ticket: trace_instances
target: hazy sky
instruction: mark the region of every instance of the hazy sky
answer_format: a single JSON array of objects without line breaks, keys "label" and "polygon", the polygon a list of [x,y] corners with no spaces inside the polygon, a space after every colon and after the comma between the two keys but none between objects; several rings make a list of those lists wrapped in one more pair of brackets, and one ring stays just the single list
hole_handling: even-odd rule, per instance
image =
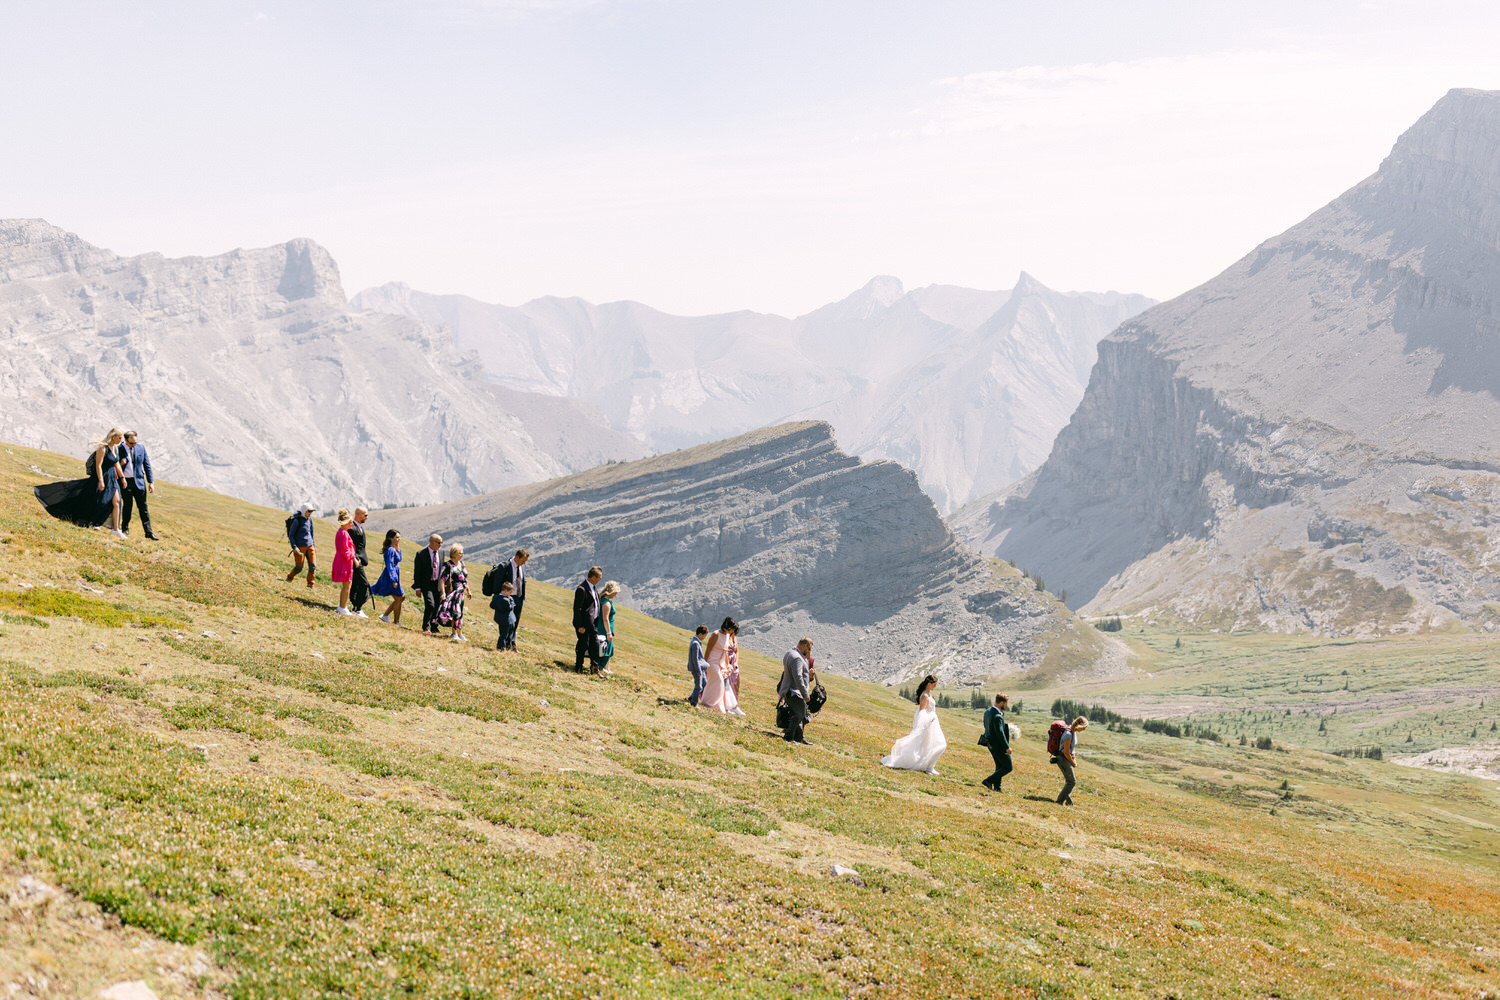
[{"label": "hazy sky", "polygon": [[750,308],[794,315],[844,295],[877,274],[895,274],[910,287],[936,282],[1004,289],[1023,268],[1054,289],[1130,290],[1165,299],[1194,286],[1374,171],[1397,136],[1451,87],[1500,88],[1500,2],[1358,2],[958,2],[651,0],[368,0],[362,3],[1,0],[0,216],[39,216],[120,253],[210,254],[308,235],[333,251],[349,292],[387,280],[513,304],[544,294],[638,300],[678,313]]}]

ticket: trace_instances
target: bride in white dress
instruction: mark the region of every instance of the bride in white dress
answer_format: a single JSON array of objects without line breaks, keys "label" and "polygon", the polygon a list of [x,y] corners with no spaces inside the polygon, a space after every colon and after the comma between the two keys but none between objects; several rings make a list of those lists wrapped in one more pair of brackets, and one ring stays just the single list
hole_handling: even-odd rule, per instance
[{"label": "bride in white dress", "polygon": [[915,713],[911,732],[894,743],[891,753],[880,762],[887,767],[923,771],[931,775],[938,775],[934,765],[946,749],[947,743],[937,718],[935,702],[929,692],[936,687],[937,682],[934,676],[928,675],[918,688],[918,707]]}]

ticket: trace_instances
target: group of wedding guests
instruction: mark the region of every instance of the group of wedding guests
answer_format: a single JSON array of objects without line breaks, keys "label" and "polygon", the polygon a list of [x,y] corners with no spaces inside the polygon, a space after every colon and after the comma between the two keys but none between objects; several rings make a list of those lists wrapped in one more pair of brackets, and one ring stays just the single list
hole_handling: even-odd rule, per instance
[{"label": "group of wedding guests", "polygon": [[85,478],[45,484],[34,487],[36,497],[52,516],[87,527],[108,528],[114,537],[127,538],[133,509],[138,509],[145,538],[159,540],[152,528],[147,497],[155,492],[154,477],[148,454],[135,431],[113,427],[103,435],[85,461]]},{"label": "group of wedding guests", "polygon": [[[725,617],[717,631],[710,632],[706,624],[698,625],[689,644],[688,665],[695,686],[686,700],[691,707],[744,717],[745,713],[740,707],[740,675],[738,657],[739,625],[733,617]],[[808,707],[816,684],[811,639],[804,637],[783,656],[783,672],[777,686],[779,723],[786,741],[807,745],[803,730],[818,706]]]},{"label": "group of wedding guests", "polygon": [[739,625],[733,617],[725,617],[718,630],[711,632],[706,624],[698,625],[689,645],[689,669],[694,681],[694,688],[687,700],[690,706],[738,716],[746,715],[739,705],[740,686],[741,682],[738,657],[738,641]]},{"label": "group of wedding guests", "polygon": [[[405,594],[401,581],[400,531],[388,529],[382,545],[383,570],[372,585],[365,577],[365,507],[338,511],[332,579],[341,586],[337,614],[367,617],[361,607],[373,595],[392,599],[379,619],[399,625]],[[694,686],[686,701],[695,708],[743,717],[738,649],[739,623],[726,616],[716,631],[700,623],[689,643],[688,665]],[[450,641],[462,642],[465,601],[470,594],[462,545],[453,542],[444,555],[441,536],[433,533],[414,559],[413,584],[423,596],[422,632],[437,635],[444,626],[451,629]],[[610,677],[614,652],[617,581],[603,582],[603,568],[592,565],[574,590],[572,625],[576,634],[574,670]],[[949,746],[937,716],[936,677],[928,674],[918,687],[911,732],[896,740],[882,765],[937,775],[936,764]],[[816,681],[811,639],[803,638],[783,656],[783,672],[777,687],[779,718],[785,741],[807,745],[804,729],[813,716],[809,704]],[[490,603],[499,631],[497,650],[512,650],[525,598],[527,550],[521,547],[511,559],[492,568],[488,587],[494,590]],[[1010,743],[1019,733],[1003,716],[1009,704],[1006,694],[997,694],[984,716],[981,743],[989,747],[996,769],[980,783],[998,793],[1012,768]],[[286,522],[294,564],[286,579],[292,581],[305,570],[308,587],[316,581],[313,504],[306,504]],[[1089,724],[1081,715],[1068,725],[1051,760],[1061,770],[1065,783],[1056,801],[1071,806],[1078,736]]]},{"label": "group of wedding guests", "polygon": [[[916,705],[911,732],[895,741],[890,754],[880,761],[886,767],[921,771],[934,776],[938,775],[935,765],[948,746],[937,716],[937,705],[932,693],[938,684],[936,678],[928,674],[917,689]],[[1018,728],[1005,720],[1004,713],[1009,706],[1007,694],[999,693],[984,714],[980,742],[990,750],[995,767],[994,772],[979,783],[997,793],[1002,791],[1002,779],[1013,771],[1011,742],[1020,736]],[[1078,737],[1089,725],[1086,717],[1078,716],[1061,731],[1056,753],[1051,756],[1050,763],[1059,767],[1065,784],[1056,799],[1060,805],[1073,806],[1071,794],[1076,786],[1075,772]],[[1059,722],[1055,726],[1064,727],[1065,723]]]},{"label": "group of wedding guests", "polygon": [[[399,626],[406,596],[401,577],[401,533],[395,528],[387,530],[381,547],[382,570],[372,584],[366,574],[368,562],[364,524],[369,514],[364,507],[338,510],[330,579],[341,586],[336,614],[367,619],[363,606],[375,596],[391,599],[378,620]],[[442,536],[433,533],[414,559],[412,584],[423,597],[422,633],[441,636],[441,629],[450,628],[450,641],[467,642],[463,629],[466,600],[471,593],[461,544],[454,542],[444,553]],[[306,585],[311,589],[316,583],[315,505],[306,502],[285,523],[293,564],[285,579],[290,582],[305,572]],[[525,577],[522,568],[529,557],[524,548],[507,564],[511,574],[491,603],[501,627],[500,649],[513,649],[515,632],[524,598]]]}]

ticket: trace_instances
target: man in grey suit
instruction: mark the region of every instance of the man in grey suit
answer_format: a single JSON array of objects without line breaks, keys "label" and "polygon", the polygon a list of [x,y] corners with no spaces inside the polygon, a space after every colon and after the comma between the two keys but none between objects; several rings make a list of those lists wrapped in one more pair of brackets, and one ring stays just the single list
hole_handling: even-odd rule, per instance
[{"label": "man in grey suit", "polygon": [[811,654],[812,641],[804,636],[793,649],[787,651],[783,657],[783,672],[777,690],[787,707],[787,725],[784,731],[783,739],[789,742],[810,745],[804,738],[803,729],[810,717],[807,706],[810,683],[808,658]]},{"label": "man in grey suit", "polygon": [[151,540],[158,540],[152,528],[147,502],[147,493],[154,493],[154,479],[150,462],[145,447],[138,442],[136,431],[131,430],[124,433],[125,459],[123,464],[122,501],[120,529],[123,534],[128,534],[133,505],[138,506],[145,537]]}]

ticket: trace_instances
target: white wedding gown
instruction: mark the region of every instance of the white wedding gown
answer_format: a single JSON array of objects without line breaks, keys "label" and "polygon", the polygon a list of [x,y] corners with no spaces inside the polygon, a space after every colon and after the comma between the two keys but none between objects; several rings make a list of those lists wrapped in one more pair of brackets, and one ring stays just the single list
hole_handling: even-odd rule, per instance
[{"label": "white wedding gown", "polygon": [[914,716],[912,731],[894,743],[891,753],[880,762],[887,767],[925,771],[934,770],[937,761],[946,749],[947,743],[937,718],[936,708],[930,701],[927,708],[918,708]]}]

